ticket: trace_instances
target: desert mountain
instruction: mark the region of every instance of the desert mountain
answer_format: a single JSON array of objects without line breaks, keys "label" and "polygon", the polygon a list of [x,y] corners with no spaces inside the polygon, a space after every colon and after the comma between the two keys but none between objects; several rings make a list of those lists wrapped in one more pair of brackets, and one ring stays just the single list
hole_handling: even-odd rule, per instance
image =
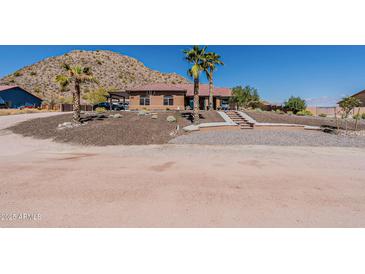
[{"label": "desert mountain", "polygon": [[90,67],[94,76],[98,80],[98,84],[93,83],[84,85],[84,91],[89,91],[95,89],[99,85],[107,89],[123,90],[135,86],[152,83],[188,83],[189,81],[180,75],[173,73],[164,73],[148,68],[141,62],[131,57],[119,54],[115,52],[102,50],[92,51],[75,50],[60,56],[47,58],[39,62],[21,69],[0,79],[0,84],[9,85],[17,85],[37,96],[43,99],[48,99],[61,97],[66,97],[70,95],[70,91],[62,94],[59,87],[55,80],[56,75],[65,73],[62,67],[64,63],[71,65],[78,65]]}]

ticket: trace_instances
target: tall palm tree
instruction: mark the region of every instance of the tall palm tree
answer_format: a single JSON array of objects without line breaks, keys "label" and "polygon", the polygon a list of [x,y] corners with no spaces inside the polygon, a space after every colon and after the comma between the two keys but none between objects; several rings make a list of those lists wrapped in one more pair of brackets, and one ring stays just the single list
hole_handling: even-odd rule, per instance
[{"label": "tall palm tree", "polygon": [[188,74],[194,79],[194,106],[193,111],[194,123],[195,125],[199,124],[199,79],[200,73],[204,70],[203,65],[205,58],[205,52],[207,47],[205,46],[201,48],[199,46],[195,46],[191,49],[184,50],[185,58],[188,62],[192,64],[192,67],[188,70]]},{"label": "tall palm tree", "polygon": [[203,65],[204,69],[204,71],[209,82],[209,109],[213,111],[213,74],[217,67],[217,65],[224,65],[224,63],[220,60],[221,56],[213,52],[207,52],[205,56],[205,61]]},{"label": "tall palm tree", "polygon": [[88,82],[97,82],[95,78],[92,76],[91,69],[87,67],[83,67],[78,65],[72,67],[67,64],[64,64],[63,67],[67,73],[65,76],[65,74],[56,76],[56,81],[60,86],[62,90],[63,90],[72,83],[74,84],[74,89],[72,93],[73,97],[73,123],[80,123],[80,106],[81,84]]}]

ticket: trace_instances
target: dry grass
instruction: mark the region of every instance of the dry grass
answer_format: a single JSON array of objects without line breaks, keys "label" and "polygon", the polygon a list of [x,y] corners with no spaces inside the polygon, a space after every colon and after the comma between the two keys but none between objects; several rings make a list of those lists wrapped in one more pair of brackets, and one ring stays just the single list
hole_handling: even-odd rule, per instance
[{"label": "dry grass", "polygon": [[43,110],[35,109],[21,109],[23,110],[17,109],[0,109],[0,116],[15,115],[20,114],[37,113],[45,112],[49,112],[52,110],[42,109]]}]

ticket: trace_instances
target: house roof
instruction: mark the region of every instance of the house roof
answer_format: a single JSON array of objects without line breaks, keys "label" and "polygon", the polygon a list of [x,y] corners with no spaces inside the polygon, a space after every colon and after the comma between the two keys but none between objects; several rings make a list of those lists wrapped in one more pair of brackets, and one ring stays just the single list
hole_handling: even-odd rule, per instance
[{"label": "house roof", "polygon": [[0,91],[4,91],[10,89],[18,87],[19,86],[13,85],[14,86],[4,85],[0,85]]},{"label": "house roof", "polygon": [[[146,91],[181,91],[186,92],[186,96],[193,96],[194,92],[194,84],[174,84],[156,83],[152,83],[154,84],[149,84],[129,89],[127,89],[127,92]],[[220,96],[227,97],[231,96],[231,89],[228,88],[214,87],[213,92],[215,96]],[[199,95],[202,96],[209,96],[209,85],[207,84],[200,84],[199,87]]]},{"label": "house roof", "polygon": [[365,90],[361,90],[363,91],[360,91],[350,96],[352,97],[360,94],[365,92]]},{"label": "house roof", "polygon": [[7,85],[0,85],[0,92],[15,88],[18,88],[29,94],[34,97],[42,101],[43,101],[42,99],[36,96],[20,87],[16,85],[11,86]]}]

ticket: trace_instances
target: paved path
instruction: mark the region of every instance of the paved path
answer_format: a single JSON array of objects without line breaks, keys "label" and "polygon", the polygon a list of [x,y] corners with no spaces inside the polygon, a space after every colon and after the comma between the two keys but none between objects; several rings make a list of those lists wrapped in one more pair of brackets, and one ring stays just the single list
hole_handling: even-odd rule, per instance
[{"label": "paved path", "polygon": [[42,112],[40,113],[20,114],[15,115],[1,116],[0,117],[0,130],[1,130],[14,125],[17,123],[25,121],[32,119],[45,117],[63,114],[65,114],[65,112]]},{"label": "paved path", "polygon": [[0,206],[2,217],[7,214],[32,213],[40,214],[40,220],[0,220],[0,227],[209,227],[365,227],[365,148],[262,146],[237,146],[175,145],[95,147],[85,147],[54,143],[48,140],[37,140],[2,131],[0,135]]}]

